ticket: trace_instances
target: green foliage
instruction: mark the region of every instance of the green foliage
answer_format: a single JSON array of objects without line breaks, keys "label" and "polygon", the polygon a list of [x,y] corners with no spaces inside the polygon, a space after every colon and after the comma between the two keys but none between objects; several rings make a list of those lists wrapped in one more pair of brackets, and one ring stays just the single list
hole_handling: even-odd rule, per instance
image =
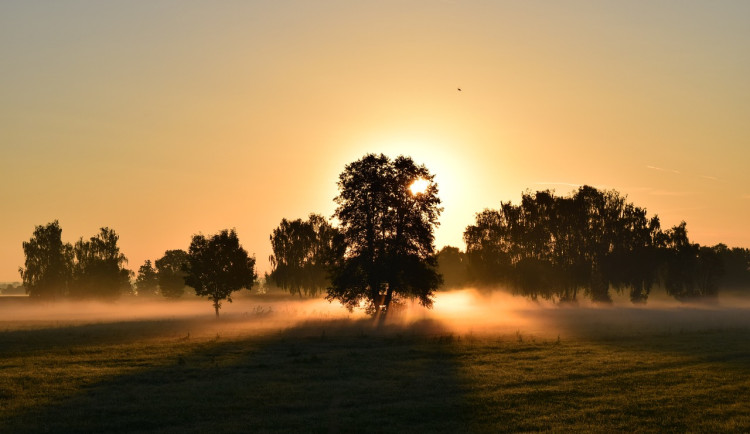
[{"label": "green foliage", "polygon": [[[400,156],[393,160],[384,155],[369,154],[347,166],[338,179],[339,194],[335,199],[337,206],[335,216],[339,221],[345,247],[344,259],[333,267],[332,284],[326,297],[330,300],[337,300],[350,309],[366,303],[371,313],[386,312],[394,298],[403,297],[416,298],[425,306],[431,306],[434,292],[441,282],[434,253],[434,229],[441,211],[437,185],[426,167],[416,165],[411,158]],[[416,179],[427,180],[428,186],[424,193],[412,194],[409,188]]]},{"label": "green foliage", "polygon": [[207,296],[212,302],[218,319],[222,300],[232,301],[231,297],[232,293],[243,288],[250,289],[257,279],[257,275],[254,268],[255,264],[255,258],[249,256],[239,243],[235,230],[224,230],[208,238],[202,235],[194,235],[188,253],[188,263],[186,269],[185,283],[195,289],[196,295],[201,296]]},{"label": "green foliage", "polygon": [[269,259],[273,269],[267,278],[277,286],[294,294],[310,296],[315,296],[330,285],[329,274],[329,268],[343,256],[343,246],[342,237],[338,230],[330,225],[321,215],[310,214],[308,220],[304,221],[300,219],[290,221],[283,219],[279,226],[274,230],[270,237],[273,253]]},{"label": "green foliage", "polygon": [[185,289],[186,268],[188,267],[188,253],[180,249],[174,250],[167,250],[161,258],[157,260],[155,264],[157,271],[159,288],[162,295],[167,298],[174,299],[181,297],[184,293]]},{"label": "green foliage", "polygon": [[139,267],[138,273],[136,278],[135,287],[139,296],[152,296],[158,294],[158,277],[157,272],[152,265],[151,260],[146,260],[143,265]]},{"label": "green foliage", "polygon": [[68,243],[63,243],[61,238],[62,230],[57,219],[45,226],[36,226],[32,237],[29,241],[22,244],[25,257],[25,268],[18,268],[23,281],[23,285],[30,296],[37,298],[54,299],[66,295],[73,268],[73,247]]}]

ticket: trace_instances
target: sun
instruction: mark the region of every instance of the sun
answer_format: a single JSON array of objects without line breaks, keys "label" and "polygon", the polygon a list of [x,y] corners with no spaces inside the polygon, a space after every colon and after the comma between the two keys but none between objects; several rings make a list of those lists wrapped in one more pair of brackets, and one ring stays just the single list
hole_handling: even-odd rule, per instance
[{"label": "sun", "polygon": [[425,193],[429,185],[429,181],[423,178],[417,178],[410,186],[411,193],[414,195]]}]

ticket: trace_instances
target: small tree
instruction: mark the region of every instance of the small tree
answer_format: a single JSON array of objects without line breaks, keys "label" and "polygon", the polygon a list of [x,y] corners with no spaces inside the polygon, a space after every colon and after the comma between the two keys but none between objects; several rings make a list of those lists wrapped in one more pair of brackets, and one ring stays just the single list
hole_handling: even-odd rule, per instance
[{"label": "small tree", "polygon": [[186,270],[188,262],[188,253],[181,249],[165,251],[164,256],[155,262],[157,271],[159,288],[161,293],[164,297],[175,299],[180,297],[184,294]]},{"label": "small tree", "polygon": [[144,295],[155,295],[158,291],[158,277],[157,272],[152,265],[151,260],[146,260],[143,265],[139,269],[135,284],[136,289],[139,296]]},{"label": "small tree", "polygon": [[62,230],[57,220],[43,226],[36,226],[32,237],[29,241],[22,244],[25,256],[25,268],[19,268],[19,272],[22,278],[27,293],[32,297],[53,299],[65,295],[71,274],[73,258],[72,247],[69,243],[63,243],[61,239]]},{"label": "small tree", "polygon": [[224,230],[208,238],[202,235],[194,235],[189,250],[186,271],[185,283],[194,288],[197,295],[206,296],[212,301],[218,319],[222,299],[232,302],[231,293],[244,288],[250,289],[256,280],[257,275],[254,269],[255,263],[255,258],[249,256],[239,243],[235,230]]}]

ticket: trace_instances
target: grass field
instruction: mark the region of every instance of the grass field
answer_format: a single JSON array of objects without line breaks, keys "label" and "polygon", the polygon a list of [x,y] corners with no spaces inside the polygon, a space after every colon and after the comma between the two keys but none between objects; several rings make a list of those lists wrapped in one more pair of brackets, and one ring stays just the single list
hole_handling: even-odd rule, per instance
[{"label": "grass field", "polygon": [[289,322],[290,310],[265,308],[258,300],[247,300],[216,322],[208,304],[202,303],[205,313],[154,316],[112,315],[82,319],[37,315],[40,319],[16,317],[0,323],[0,432],[486,432],[509,431],[750,431],[750,321],[745,309],[713,308],[652,309],[532,308],[527,305],[496,311],[504,319],[467,322],[467,318],[494,312],[481,300],[473,311],[470,304],[442,316],[439,302],[433,312],[377,328],[367,319],[329,313],[304,314]]}]

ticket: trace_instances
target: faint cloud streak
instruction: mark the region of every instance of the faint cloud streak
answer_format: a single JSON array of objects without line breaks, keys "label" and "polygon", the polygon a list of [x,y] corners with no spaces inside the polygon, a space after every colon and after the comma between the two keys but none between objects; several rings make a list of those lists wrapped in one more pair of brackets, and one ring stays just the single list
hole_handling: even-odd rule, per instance
[{"label": "faint cloud streak", "polygon": [[651,189],[648,193],[655,196],[673,196],[677,197],[688,196],[694,194],[691,192],[687,192],[673,191],[657,189]]},{"label": "faint cloud streak", "polygon": [[649,165],[647,165],[646,168],[653,170],[672,173],[679,174],[681,174],[681,172],[677,170],[673,169],[663,168],[655,166]]}]

